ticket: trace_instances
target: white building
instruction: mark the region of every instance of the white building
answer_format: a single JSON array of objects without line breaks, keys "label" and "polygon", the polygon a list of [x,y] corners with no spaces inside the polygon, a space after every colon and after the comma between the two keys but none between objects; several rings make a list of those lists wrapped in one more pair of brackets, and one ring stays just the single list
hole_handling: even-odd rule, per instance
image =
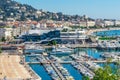
[{"label": "white building", "polygon": [[117,20],[114,22],[115,26],[120,26],[120,20]]},{"label": "white building", "polygon": [[40,29],[33,29],[35,30],[30,30],[25,33],[25,35],[28,34],[26,35],[38,34],[36,35],[41,35],[45,33],[47,33],[53,30],[45,29],[46,30],[42,29],[44,30]]},{"label": "white building", "polygon": [[18,28],[13,28],[13,33],[12,31],[13,36],[19,36],[21,32],[20,27],[16,27]]},{"label": "white building", "polygon": [[87,21],[87,26],[91,27],[89,26],[95,26],[95,21]]},{"label": "white building", "polygon": [[104,21],[104,26],[113,26],[114,25],[114,21]]},{"label": "white building", "polygon": [[86,34],[85,36],[86,30],[70,30],[66,32],[60,32],[60,36],[61,38],[72,39],[88,39],[88,36]]},{"label": "white building", "polygon": [[80,21],[80,26],[87,27],[95,26],[95,21]]},{"label": "white building", "polygon": [[12,28],[0,28],[0,38],[5,37],[5,39],[9,40],[12,39]]},{"label": "white building", "polygon": [[104,21],[102,19],[98,19],[95,21],[95,25],[98,26],[104,27]]},{"label": "white building", "polygon": [[86,27],[87,26],[87,22],[85,21],[80,21],[80,26]]}]

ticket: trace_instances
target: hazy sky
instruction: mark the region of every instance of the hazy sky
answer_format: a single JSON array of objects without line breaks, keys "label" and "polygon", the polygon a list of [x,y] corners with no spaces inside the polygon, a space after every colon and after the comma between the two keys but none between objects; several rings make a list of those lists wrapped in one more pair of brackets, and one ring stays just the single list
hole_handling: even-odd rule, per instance
[{"label": "hazy sky", "polygon": [[62,12],[66,14],[75,14],[82,15],[86,14],[86,15],[91,17],[94,18],[105,18],[120,19],[120,0],[14,0],[21,3],[28,4],[34,7],[34,8],[41,9],[46,10],[44,11],[58,12]]}]

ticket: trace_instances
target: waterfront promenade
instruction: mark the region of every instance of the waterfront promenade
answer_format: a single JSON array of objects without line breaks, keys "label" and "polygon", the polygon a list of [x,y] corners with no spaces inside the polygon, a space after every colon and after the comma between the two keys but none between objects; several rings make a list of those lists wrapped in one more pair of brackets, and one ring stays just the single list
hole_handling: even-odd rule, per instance
[{"label": "waterfront promenade", "polygon": [[113,30],[120,30],[120,28],[118,27],[114,28],[108,28],[96,29],[91,29],[86,32],[87,35],[91,35],[92,33],[100,31]]},{"label": "waterfront promenade", "polygon": [[5,79],[12,80],[17,80],[26,79],[24,80],[31,78],[32,78],[28,71],[25,69],[23,65],[19,63],[20,61],[20,56],[16,55],[7,55],[1,54],[0,57],[0,79],[7,78]]}]

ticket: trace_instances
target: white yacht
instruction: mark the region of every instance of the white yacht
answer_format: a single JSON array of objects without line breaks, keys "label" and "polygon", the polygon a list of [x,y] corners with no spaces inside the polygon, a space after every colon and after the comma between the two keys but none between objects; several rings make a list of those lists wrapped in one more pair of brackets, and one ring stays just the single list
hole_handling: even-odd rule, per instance
[{"label": "white yacht", "polygon": [[36,46],[35,50],[39,50],[44,51],[46,50],[41,46]]},{"label": "white yacht", "polygon": [[25,47],[26,50],[37,50],[44,51],[45,50],[42,46],[34,44],[26,44]]},{"label": "white yacht", "polygon": [[63,45],[62,46],[58,46],[58,47],[53,46],[53,50],[52,50],[51,54],[55,54],[62,53],[60,54],[65,53],[70,53],[74,50],[72,49],[67,47]]}]

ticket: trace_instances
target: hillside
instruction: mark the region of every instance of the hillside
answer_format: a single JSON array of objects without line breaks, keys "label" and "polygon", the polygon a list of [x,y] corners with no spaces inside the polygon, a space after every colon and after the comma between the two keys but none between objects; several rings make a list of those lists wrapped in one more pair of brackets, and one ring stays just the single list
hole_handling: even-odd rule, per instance
[{"label": "hillside", "polygon": [[[38,10],[29,5],[25,4],[22,4],[12,0],[0,0],[0,20],[6,21],[9,20],[15,20],[19,21],[32,20],[39,21],[44,19],[48,19],[58,21],[79,21],[84,19],[84,18],[83,16],[73,15],[65,15],[62,13],[61,12],[57,13],[50,12],[48,11]],[[94,19],[88,18],[89,19],[93,20]]]}]

